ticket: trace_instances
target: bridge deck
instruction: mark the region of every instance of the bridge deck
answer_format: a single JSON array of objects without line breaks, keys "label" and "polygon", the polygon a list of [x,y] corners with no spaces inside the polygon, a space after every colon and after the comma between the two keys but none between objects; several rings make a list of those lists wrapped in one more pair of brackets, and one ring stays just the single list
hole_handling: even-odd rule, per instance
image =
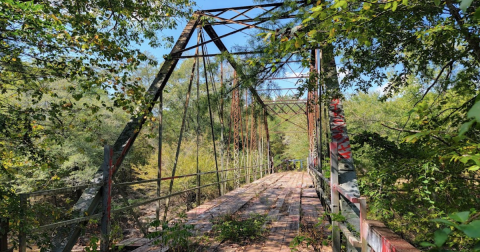
[{"label": "bridge deck", "polygon": [[[213,239],[204,247],[198,249],[202,251],[291,251],[289,244],[300,232],[308,232],[317,239],[323,239],[328,235],[325,228],[314,226],[323,213],[323,209],[317,196],[310,176],[305,172],[283,172],[270,175],[228,193],[187,212],[188,223],[193,225],[197,236],[202,236],[212,229],[212,219],[227,214],[234,214],[240,217],[247,217],[252,214],[264,214],[268,216],[269,222],[266,228],[270,231],[265,238],[249,244],[238,244],[227,241],[218,241]],[[167,251],[150,241],[133,251],[139,252],[150,251]],[[312,246],[299,248],[299,251],[313,251]],[[329,251],[329,248],[323,247],[321,251]]]}]

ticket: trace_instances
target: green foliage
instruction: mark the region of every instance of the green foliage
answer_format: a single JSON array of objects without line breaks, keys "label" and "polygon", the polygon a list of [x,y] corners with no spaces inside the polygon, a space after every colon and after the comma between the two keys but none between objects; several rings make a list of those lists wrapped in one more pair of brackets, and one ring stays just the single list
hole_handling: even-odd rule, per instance
[{"label": "green foliage", "polygon": [[246,241],[244,240],[252,241],[262,237],[264,237],[265,231],[266,233],[265,225],[267,221],[266,215],[262,215],[258,214],[252,215],[248,218],[242,218],[234,215],[226,214],[211,221],[213,222],[212,232],[216,239],[221,241],[226,240],[237,242]]},{"label": "green foliage", "polygon": [[336,214],[332,213],[330,213],[331,220],[334,221],[340,222],[344,222],[346,221],[346,217],[344,216],[340,213]]},{"label": "green foliage", "polygon": [[[328,246],[331,237],[326,235],[325,230],[326,232],[324,224],[328,215],[329,214],[325,213],[317,219],[319,221],[313,225],[311,223],[307,223],[303,217],[300,224],[300,234],[295,237],[290,243],[289,247],[290,247],[291,251],[303,251],[303,249],[298,249],[306,247],[307,249],[310,245],[314,251],[322,251],[322,246]],[[334,218],[337,218],[336,214]]]},{"label": "green foliage", "polygon": [[[478,218],[480,215],[474,210],[470,210],[472,211],[457,212],[440,219],[433,219],[432,221],[439,224],[437,226],[447,226],[444,228],[436,230],[433,235],[433,243],[427,242],[422,242],[420,246],[432,248],[428,251],[456,251],[456,249],[452,250],[445,248],[454,248],[471,251],[480,251],[480,221]],[[465,241],[461,245],[456,242],[460,239]],[[463,244],[472,244],[466,246]]]},{"label": "green foliage", "polygon": [[160,227],[160,231],[158,231],[151,233],[146,237],[153,239],[160,237],[162,238],[154,241],[155,244],[161,244],[165,247],[169,247],[171,251],[189,251],[194,248],[192,246],[194,245],[191,240],[193,233],[192,233],[194,226],[192,225],[186,224],[187,220],[186,214],[180,214],[178,218],[173,221],[169,223],[168,222],[156,221],[152,222],[149,226],[156,227]]},{"label": "green foliage", "polygon": [[295,248],[305,243],[307,248],[312,245],[311,244],[315,242],[311,237],[300,235],[298,235],[294,237],[294,239],[290,242],[289,246],[291,249],[291,251],[297,251],[299,250]]},{"label": "green foliage", "polygon": [[[416,244],[427,239],[427,234],[435,232],[429,220],[445,216],[445,212],[454,212],[464,208],[478,207],[478,185],[475,181],[478,175],[475,160],[478,154],[478,128],[474,127],[470,128],[463,137],[458,137],[459,128],[467,119],[466,115],[475,96],[463,94],[457,90],[437,91],[426,95],[423,100],[406,114],[404,109],[413,107],[418,99],[424,95],[418,89],[418,83],[402,90],[402,93],[392,99],[382,102],[378,100],[378,94],[358,95],[353,96],[345,103],[350,132],[353,136],[352,143],[357,167],[361,176],[359,181],[362,194],[369,197],[370,216],[382,220],[395,231],[403,234],[407,239]],[[468,241],[458,239],[459,246],[467,246]],[[369,107],[375,107],[376,113],[371,113]],[[416,209],[414,213],[411,209]]]},{"label": "green foliage", "polygon": [[101,240],[98,237],[94,236],[90,238],[88,245],[84,248],[86,252],[98,252],[99,250],[98,242]]}]

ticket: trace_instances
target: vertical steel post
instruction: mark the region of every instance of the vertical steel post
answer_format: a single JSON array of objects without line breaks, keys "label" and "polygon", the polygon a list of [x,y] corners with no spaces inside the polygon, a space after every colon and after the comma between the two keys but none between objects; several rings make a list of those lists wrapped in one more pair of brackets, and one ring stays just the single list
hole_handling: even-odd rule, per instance
[{"label": "vertical steel post", "polygon": [[8,241],[9,223],[9,218],[4,218],[0,219],[0,252],[6,252],[8,249]]},{"label": "vertical steel post", "polygon": [[101,222],[101,238],[100,251],[105,252],[109,251],[110,241],[110,230],[111,208],[111,199],[112,179],[113,171],[112,162],[113,150],[110,146],[106,145],[104,148],[104,161],[102,166],[103,172],[103,177],[102,200],[102,206],[103,212]]},{"label": "vertical steel post", "polygon": [[[232,92],[231,113],[231,117],[233,132],[233,155],[234,183],[234,187],[237,188],[240,186],[240,181],[239,183],[240,177],[239,165],[240,145],[239,137],[240,125],[240,96],[238,88],[234,88]],[[236,71],[234,73],[233,86],[236,87],[237,80]]]},{"label": "vertical steel post", "polygon": [[316,86],[316,91],[315,89],[317,101],[316,102],[316,115],[315,121],[316,119],[316,128],[315,126],[316,134],[316,157],[317,159],[316,164],[317,164],[315,168],[316,168],[318,171],[321,163],[321,107],[321,93],[320,72],[320,56],[319,54],[320,50],[316,49],[315,50],[315,70],[316,78],[315,82]]},{"label": "vertical steel post", "polygon": [[[332,204],[331,209],[333,215],[332,218],[334,219],[339,213],[339,194],[335,187],[337,187],[339,183],[338,176],[339,176],[338,163],[338,156],[337,143],[333,141],[330,145],[330,171],[331,203]],[[332,248],[333,252],[341,252],[340,230],[338,225],[338,221],[332,220]]]},{"label": "vertical steel post", "polygon": [[308,89],[307,108],[308,135],[309,137],[309,150],[310,162],[309,166],[315,167],[317,164],[317,145],[316,136],[317,132],[316,128],[317,124],[317,108],[318,104],[317,87],[316,62],[315,50],[312,50],[310,57],[310,66],[309,70],[310,84]]},{"label": "vertical steel post", "polygon": [[[261,131],[260,141],[259,147],[260,149],[260,178],[263,178],[264,172],[264,144],[263,131]],[[261,126],[260,129],[261,130]]]},{"label": "vertical steel post", "polygon": [[268,121],[266,109],[264,107],[263,111],[264,117],[264,126],[266,135],[267,149],[267,168],[268,174],[272,174],[274,173],[273,168],[273,157],[271,151],[270,139],[268,125]]},{"label": "vertical steel post", "polygon": [[[221,147],[220,151],[221,155],[221,166],[222,174],[221,178],[222,181],[226,181],[226,175],[224,163],[225,153],[224,127],[224,94],[223,71],[223,60],[220,65],[220,90],[221,94],[220,101],[220,109],[219,113],[220,115],[221,133],[220,131],[221,137],[220,135],[221,143]],[[226,188],[226,182],[222,182],[222,192],[225,193],[227,189]]]},{"label": "vertical steel post", "polygon": [[253,180],[257,180],[257,169],[258,161],[257,140],[257,129],[258,125],[257,122],[257,118],[254,114],[255,108],[253,105],[253,100],[252,103],[252,112],[251,110],[252,115],[251,134],[251,138],[250,142],[251,144],[250,148],[251,152],[251,162],[252,166]]},{"label": "vertical steel post", "polygon": [[[161,189],[162,167],[162,154],[163,126],[163,89],[160,93],[159,98],[159,114],[158,119],[159,123],[158,150],[158,160],[157,183],[157,187],[156,196],[159,198],[161,194]],[[156,220],[159,221],[160,219],[160,212],[161,200],[158,200],[156,210]]]},{"label": "vertical steel post", "polygon": [[361,197],[359,198],[360,208],[360,229],[361,247],[361,251],[363,252],[367,252],[368,248],[368,245],[366,239],[367,231],[366,220],[367,208],[366,203],[366,199],[365,197]]},{"label": "vertical steel post", "polygon": [[[199,145],[200,123],[200,106],[199,102],[200,96],[200,74],[199,69],[198,58],[195,58],[195,64],[197,65],[196,70],[196,82],[197,80],[196,87],[196,96],[197,114],[196,118],[197,122],[196,135],[196,174],[197,172],[196,181],[197,190],[196,193],[196,202],[197,208],[200,204],[201,200],[201,191],[200,187],[201,183],[201,178],[199,164]],[[197,46],[200,42],[200,35],[201,37],[200,29],[197,29]],[[198,46],[197,48],[197,53],[198,51]]]},{"label": "vertical steel post", "polygon": [[26,230],[27,220],[26,216],[27,208],[27,204],[28,194],[20,194],[20,211],[19,236],[19,252],[26,252]]}]

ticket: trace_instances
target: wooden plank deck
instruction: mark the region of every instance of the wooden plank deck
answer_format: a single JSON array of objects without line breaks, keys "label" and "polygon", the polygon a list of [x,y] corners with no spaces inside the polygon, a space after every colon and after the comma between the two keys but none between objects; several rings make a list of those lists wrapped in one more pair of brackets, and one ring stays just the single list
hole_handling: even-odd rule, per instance
[{"label": "wooden plank deck", "polygon": [[[237,244],[227,241],[218,241],[212,240],[207,247],[203,247],[200,251],[291,251],[289,246],[294,237],[305,231],[322,228],[323,224],[319,228],[315,227],[319,217],[323,215],[323,209],[318,198],[309,175],[305,172],[283,172],[270,175],[228,193],[211,201],[205,203],[187,213],[188,223],[193,225],[197,237],[201,236],[212,229],[212,219],[227,214],[235,214],[245,218],[252,214],[266,214],[270,221],[266,226],[268,233],[267,237],[251,244]],[[151,241],[132,251],[138,252],[151,251],[165,251],[165,249],[155,245]],[[312,246],[308,248],[300,246],[299,251],[313,251]],[[316,232],[325,234],[326,230]],[[328,251],[328,248],[322,248],[322,251]]]}]

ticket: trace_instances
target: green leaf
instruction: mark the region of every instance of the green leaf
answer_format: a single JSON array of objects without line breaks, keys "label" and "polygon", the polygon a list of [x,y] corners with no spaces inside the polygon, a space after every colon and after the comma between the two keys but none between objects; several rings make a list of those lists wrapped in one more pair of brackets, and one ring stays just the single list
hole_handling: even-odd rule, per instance
[{"label": "green leaf", "polygon": [[406,6],[408,5],[408,0],[402,0],[402,4]]},{"label": "green leaf", "polygon": [[459,161],[465,164],[469,162],[468,161],[472,160],[472,156],[466,155],[468,156],[465,156],[459,159]]},{"label": "green leaf", "polygon": [[81,93],[76,93],[78,94],[73,94],[72,96],[76,101],[80,100],[83,96],[83,94]]},{"label": "green leaf", "polygon": [[476,243],[474,247],[473,246],[474,251],[480,251],[480,241]]},{"label": "green leaf", "polygon": [[397,3],[396,1],[392,3],[392,11],[395,11],[396,10],[398,6],[398,1]]},{"label": "green leaf", "polygon": [[343,0],[337,2],[331,7],[335,9],[336,8],[343,7],[341,6],[347,5],[347,1]]},{"label": "green leaf", "polygon": [[477,8],[474,14],[474,18],[476,19],[480,19],[480,7],[478,8]]},{"label": "green leaf", "polygon": [[467,114],[467,117],[470,118],[474,118],[476,121],[480,123],[480,101],[477,101],[472,107]]},{"label": "green leaf", "polygon": [[435,246],[434,244],[427,242],[422,242],[421,241],[420,246],[424,247],[428,247]]},{"label": "green leaf", "polygon": [[440,0],[434,0],[435,5],[438,6],[440,5]]},{"label": "green leaf", "polygon": [[468,224],[464,225],[460,225],[458,229],[464,232],[468,237],[477,239],[480,238],[480,220],[475,220]]},{"label": "green leaf", "polygon": [[433,222],[437,222],[445,224],[449,226],[459,227],[458,226],[458,225],[454,223],[451,221],[450,221],[443,219],[434,219],[430,220]]},{"label": "green leaf", "polygon": [[454,220],[462,223],[468,220],[468,218],[470,213],[469,211],[465,211],[463,212],[457,212],[449,215],[449,219],[450,218]]},{"label": "green leaf", "polygon": [[460,5],[460,9],[465,12],[468,7],[470,6],[473,1],[474,0],[462,0],[462,1]]},{"label": "green leaf", "polygon": [[459,130],[459,136],[463,136],[471,127],[475,121],[476,120],[470,120],[472,121],[462,124],[462,125]]},{"label": "green leaf", "polygon": [[470,167],[469,166],[468,171],[476,171],[480,169],[480,166],[476,165]]},{"label": "green leaf", "polygon": [[437,230],[434,233],[434,242],[436,247],[441,247],[445,243],[448,238],[448,236],[451,232],[452,231],[448,228],[443,228],[445,229]]}]

